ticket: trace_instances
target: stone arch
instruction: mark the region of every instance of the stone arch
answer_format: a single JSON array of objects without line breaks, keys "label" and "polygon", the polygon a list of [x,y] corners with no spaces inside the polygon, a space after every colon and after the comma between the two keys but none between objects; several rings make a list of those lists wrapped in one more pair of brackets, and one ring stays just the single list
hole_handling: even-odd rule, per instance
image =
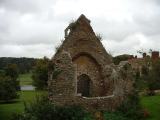
[{"label": "stone arch", "polygon": [[90,77],[88,75],[84,74],[83,74],[77,77],[77,93],[83,95],[81,96],[90,97],[91,95],[92,83]]},{"label": "stone arch", "polygon": [[89,78],[91,82],[92,84],[93,82],[93,86],[91,86],[90,91],[90,96],[99,96],[100,92],[101,86],[100,86],[102,78],[101,75],[101,71],[100,66],[96,60],[89,54],[85,53],[80,53],[76,55],[72,58],[73,65],[74,63],[76,67],[76,72],[77,84],[78,82],[79,75],[80,77],[83,74],[87,75]]},{"label": "stone arch", "polygon": [[81,52],[79,53],[74,56],[73,55],[72,61],[73,61],[79,57],[81,56],[85,56],[93,60],[95,64],[97,64],[99,67],[100,69],[100,65],[94,57],[90,54],[86,52]]}]

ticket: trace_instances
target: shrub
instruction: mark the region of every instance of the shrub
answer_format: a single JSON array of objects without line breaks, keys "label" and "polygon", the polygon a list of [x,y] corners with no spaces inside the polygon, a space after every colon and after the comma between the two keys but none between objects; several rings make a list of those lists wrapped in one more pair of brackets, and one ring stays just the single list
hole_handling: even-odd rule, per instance
[{"label": "shrub", "polygon": [[97,33],[96,36],[101,42],[102,40],[102,35],[99,33]]},{"label": "shrub", "polygon": [[116,112],[106,112],[104,115],[105,120],[131,120],[123,116],[123,114]]},{"label": "shrub", "polygon": [[77,106],[68,106],[60,107],[56,106],[52,103],[49,101],[47,97],[37,97],[36,101],[33,102],[28,105],[25,104],[25,110],[23,114],[13,115],[15,116],[11,119],[14,120],[84,120],[86,113],[81,107]]},{"label": "shrub", "polygon": [[142,110],[140,103],[140,100],[137,92],[134,91],[133,94],[128,96],[128,97],[122,104],[118,109],[117,112],[121,113],[121,115],[122,113],[124,117],[129,118],[131,119],[129,120],[139,120],[143,119],[143,115]]},{"label": "shrub", "polygon": [[144,118],[145,116],[145,118],[149,116],[148,115],[147,111],[142,110],[140,103],[140,100],[138,95],[135,91],[133,94],[128,96],[128,98],[126,98],[126,99],[115,112],[105,112],[104,116],[105,118],[105,120],[143,120]]}]

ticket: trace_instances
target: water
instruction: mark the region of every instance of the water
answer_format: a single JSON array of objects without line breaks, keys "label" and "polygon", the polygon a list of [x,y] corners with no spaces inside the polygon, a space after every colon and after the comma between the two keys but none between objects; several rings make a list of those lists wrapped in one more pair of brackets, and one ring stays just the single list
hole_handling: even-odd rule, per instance
[{"label": "water", "polygon": [[35,90],[35,87],[31,85],[23,85],[25,86],[21,86],[21,90],[25,90],[30,91]]}]

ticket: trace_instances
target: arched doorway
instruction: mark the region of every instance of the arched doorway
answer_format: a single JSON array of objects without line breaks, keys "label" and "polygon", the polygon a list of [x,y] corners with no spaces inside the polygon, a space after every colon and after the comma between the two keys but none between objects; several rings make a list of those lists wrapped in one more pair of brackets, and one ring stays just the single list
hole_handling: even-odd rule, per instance
[{"label": "arched doorway", "polygon": [[81,95],[87,97],[91,96],[91,90],[90,92],[91,86],[91,81],[88,75],[84,74],[83,74],[79,76],[78,75],[77,81],[78,79],[77,86],[77,93],[81,93]]}]

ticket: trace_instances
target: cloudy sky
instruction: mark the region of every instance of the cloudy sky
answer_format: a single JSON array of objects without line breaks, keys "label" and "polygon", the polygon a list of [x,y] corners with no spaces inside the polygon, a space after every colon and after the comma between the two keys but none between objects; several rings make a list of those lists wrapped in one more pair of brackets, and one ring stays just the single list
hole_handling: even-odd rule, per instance
[{"label": "cloudy sky", "polygon": [[45,56],[50,57],[54,54],[55,48],[60,42],[64,37],[64,30],[67,26],[70,21],[76,19],[83,13],[91,20],[91,24],[95,32],[96,33],[100,33],[103,37],[103,44],[107,51],[113,55],[117,55],[127,53],[132,54],[136,54],[137,50],[142,50],[147,51],[150,49],[156,50],[160,50],[160,0],[0,0],[0,57],[41,57]]}]

